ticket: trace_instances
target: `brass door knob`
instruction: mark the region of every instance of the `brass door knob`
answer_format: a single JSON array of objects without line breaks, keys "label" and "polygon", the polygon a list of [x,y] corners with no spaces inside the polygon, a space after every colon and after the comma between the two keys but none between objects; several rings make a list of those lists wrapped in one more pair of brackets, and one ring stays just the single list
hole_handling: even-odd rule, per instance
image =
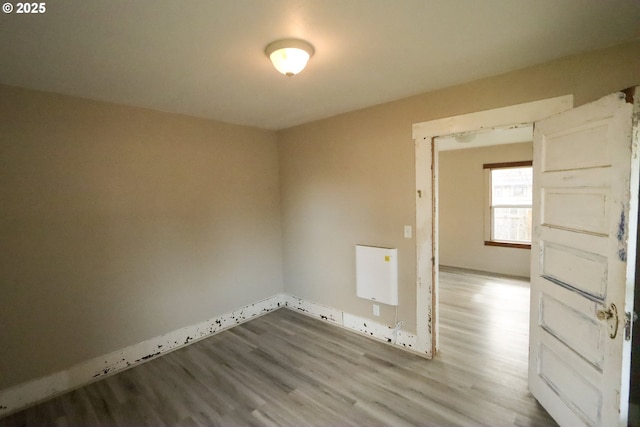
[{"label": "brass door knob", "polygon": [[612,302],[609,309],[602,309],[596,311],[596,316],[599,320],[604,321],[608,321],[613,318],[614,322],[609,322],[609,335],[612,340],[616,337],[619,324],[619,320],[618,316],[617,307]]},{"label": "brass door knob", "polygon": [[606,310],[597,310],[596,315],[599,320],[607,320],[613,317],[613,311],[610,309]]}]

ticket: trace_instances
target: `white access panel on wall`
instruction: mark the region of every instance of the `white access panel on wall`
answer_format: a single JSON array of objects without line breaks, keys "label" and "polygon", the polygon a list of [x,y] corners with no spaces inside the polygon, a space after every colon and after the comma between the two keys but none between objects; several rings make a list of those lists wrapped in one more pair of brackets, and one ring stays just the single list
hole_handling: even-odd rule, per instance
[{"label": "white access panel on wall", "polygon": [[360,245],[356,245],[356,288],[358,297],[390,305],[397,305],[398,301],[398,282],[397,249]]}]

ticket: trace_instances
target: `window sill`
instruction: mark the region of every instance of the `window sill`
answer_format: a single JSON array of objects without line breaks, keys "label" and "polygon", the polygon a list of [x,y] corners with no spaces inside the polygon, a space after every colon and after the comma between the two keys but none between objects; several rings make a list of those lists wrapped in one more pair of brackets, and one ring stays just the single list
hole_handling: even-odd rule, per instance
[{"label": "window sill", "polygon": [[485,241],[484,244],[486,246],[506,247],[510,248],[527,249],[531,249],[531,244],[521,243],[506,242],[494,241]]}]

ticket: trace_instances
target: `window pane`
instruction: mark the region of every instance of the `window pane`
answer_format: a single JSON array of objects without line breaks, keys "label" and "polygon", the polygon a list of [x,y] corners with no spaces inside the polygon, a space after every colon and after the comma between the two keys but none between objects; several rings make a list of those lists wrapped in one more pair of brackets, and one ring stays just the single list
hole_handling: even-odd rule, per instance
[{"label": "window pane", "polygon": [[530,206],[532,203],[532,167],[517,167],[519,168],[491,169],[492,195],[492,205],[526,205]]},{"label": "window pane", "polygon": [[492,227],[493,233],[492,240],[525,243],[531,243],[531,223],[532,209],[530,208],[493,208],[493,222]]}]

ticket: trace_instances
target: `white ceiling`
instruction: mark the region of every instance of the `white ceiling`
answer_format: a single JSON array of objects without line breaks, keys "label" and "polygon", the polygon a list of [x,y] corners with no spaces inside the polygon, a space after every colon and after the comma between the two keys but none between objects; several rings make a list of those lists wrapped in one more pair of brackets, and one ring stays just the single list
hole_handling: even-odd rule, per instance
[{"label": "white ceiling", "polygon": [[[79,96],[265,128],[278,129],[559,58],[640,38],[640,0],[215,0],[47,0],[44,15],[0,14],[0,83]],[[291,79],[276,73],[263,51],[268,42],[285,37],[305,38],[317,49],[306,70]]]}]

